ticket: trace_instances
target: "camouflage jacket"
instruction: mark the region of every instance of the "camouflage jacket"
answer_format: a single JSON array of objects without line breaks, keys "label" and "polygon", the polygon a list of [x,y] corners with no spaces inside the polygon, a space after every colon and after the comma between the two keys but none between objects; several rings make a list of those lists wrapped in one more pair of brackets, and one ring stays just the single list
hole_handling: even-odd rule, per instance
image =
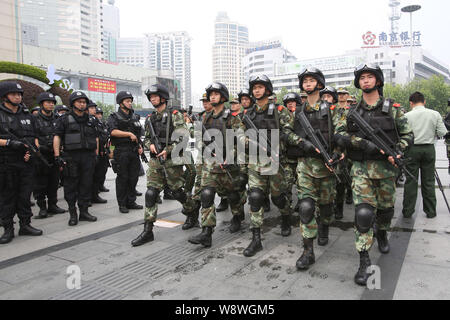
[{"label": "camouflage jacket", "polygon": [[[373,179],[383,179],[397,176],[398,170],[387,160],[369,160],[361,162],[362,161],[352,161],[353,165],[350,175],[357,176]],[[413,132],[404,114],[400,108],[392,107],[392,117],[394,118],[396,127],[399,137],[399,141],[397,146],[403,153],[407,149],[409,145],[413,140]],[[349,136],[352,146],[359,148],[362,140],[360,137],[352,136],[347,132],[347,123],[346,116],[342,116],[336,128],[336,133],[345,136]],[[382,97],[374,105],[370,106],[364,101],[361,102],[361,107],[367,108],[369,110],[374,108],[379,104]]]},{"label": "camouflage jacket", "polygon": [[[162,117],[166,113],[172,112],[170,118],[172,122],[173,131],[178,130],[184,130],[186,135],[189,135],[189,131],[187,126],[185,122],[183,114],[177,110],[171,110],[167,107],[161,112],[153,111],[157,113],[156,117]],[[150,149],[150,145],[152,144],[149,126],[148,127],[147,121],[150,121],[150,115],[146,120],[145,129],[145,133],[144,146],[148,149]],[[178,141],[173,141],[163,149],[170,155],[174,149],[181,141],[177,140]],[[175,166],[170,158],[166,162],[166,167]],[[169,137],[170,142],[172,137]]]}]

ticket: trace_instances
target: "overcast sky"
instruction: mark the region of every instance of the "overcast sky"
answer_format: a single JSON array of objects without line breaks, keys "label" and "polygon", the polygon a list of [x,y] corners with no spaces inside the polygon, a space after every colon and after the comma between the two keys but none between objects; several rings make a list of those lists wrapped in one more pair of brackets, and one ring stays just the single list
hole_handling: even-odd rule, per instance
[{"label": "overcast sky", "polygon": [[[360,48],[362,44],[362,35],[368,31],[373,31],[377,36],[381,31],[389,32],[390,28],[388,0],[296,0],[279,0],[275,1],[259,0],[195,0],[191,1],[181,0],[154,0],[150,1],[136,0],[116,0],[116,5],[120,10],[122,37],[141,37],[144,33],[155,32],[188,31],[192,39],[192,94],[200,94],[212,78],[212,48],[214,40],[214,22],[219,11],[226,11],[230,20],[246,25],[249,29],[250,41],[258,41],[280,36],[284,46],[299,59],[310,58],[317,58],[341,54],[348,50]],[[422,6],[421,10],[413,14],[413,30],[422,32],[422,46],[434,56],[449,65],[450,61],[450,0],[400,0],[401,5],[418,4]],[[409,14],[402,14],[400,21],[400,31],[409,31]]]}]

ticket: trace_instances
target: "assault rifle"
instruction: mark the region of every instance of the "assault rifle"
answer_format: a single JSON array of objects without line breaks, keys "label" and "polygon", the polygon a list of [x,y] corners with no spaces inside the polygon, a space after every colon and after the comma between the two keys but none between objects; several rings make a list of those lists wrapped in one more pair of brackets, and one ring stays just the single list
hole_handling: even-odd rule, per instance
[{"label": "assault rifle", "polygon": [[[313,145],[317,149],[318,149],[323,160],[327,167],[329,167],[339,183],[341,183],[341,180],[335,170],[338,163],[338,158],[335,156],[330,156],[326,149],[326,141],[323,136],[320,130],[314,130],[308,119],[303,111],[296,113],[295,117],[296,116],[300,122],[301,126],[306,133],[307,138]],[[344,169],[344,176],[347,184],[351,184],[351,180],[347,173]]]},{"label": "assault rifle", "polygon": [[[348,114],[348,119],[352,120],[356,124],[366,137],[380,149],[383,150],[385,156],[388,157],[392,156],[394,160],[395,164],[400,170],[401,172],[405,172],[407,174],[417,183],[417,180],[406,168],[405,160],[403,154],[392,148],[389,146],[394,144],[384,131],[379,128],[375,129],[371,127],[369,123],[357,112],[357,108],[352,108]],[[400,159],[396,157],[400,155]]]},{"label": "assault rifle", "polygon": [[[154,143],[157,154],[159,154],[163,151],[162,148],[162,147],[157,135],[156,134],[150,117],[149,117],[146,124],[148,127],[150,131],[150,138],[153,145]],[[161,157],[158,157],[160,163],[163,169],[166,176],[167,178],[168,176],[166,169],[164,165],[166,160]]]},{"label": "assault rifle", "polygon": [[50,168],[51,166],[48,162],[42,155],[40,151],[36,146],[35,144],[30,142],[27,138],[24,137],[21,139],[18,137],[8,129],[6,128],[0,128],[2,130],[7,134],[14,140],[21,142],[25,145],[26,145],[26,149],[29,151],[32,156],[35,156],[43,162],[46,166]]}]

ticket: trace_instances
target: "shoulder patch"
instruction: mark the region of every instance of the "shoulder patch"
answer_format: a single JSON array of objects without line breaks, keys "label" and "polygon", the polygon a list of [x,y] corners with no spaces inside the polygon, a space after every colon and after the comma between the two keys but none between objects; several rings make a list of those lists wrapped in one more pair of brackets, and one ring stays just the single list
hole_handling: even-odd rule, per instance
[{"label": "shoulder patch", "polygon": [[278,107],[278,111],[280,112],[285,108],[283,106],[279,105]]},{"label": "shoulder patch", "polygon": [[332,110],[333,110],[337,107],[334,105],[333,105],[329,108]]},{"label": "shoulder patch", "polygon": [[393,106],[394,107],[398,108],[402,106],[398,103],[394,103]]},{"label": "shoulder patch", "polygon": [[179,111],[178,110],[174,110],[173,113],[174,115],[178,113]]},{"label": "shoulder patch", "polygon": [[236,117],[239,113],[240,112],[236,112],[232,113],[232,116]]}]

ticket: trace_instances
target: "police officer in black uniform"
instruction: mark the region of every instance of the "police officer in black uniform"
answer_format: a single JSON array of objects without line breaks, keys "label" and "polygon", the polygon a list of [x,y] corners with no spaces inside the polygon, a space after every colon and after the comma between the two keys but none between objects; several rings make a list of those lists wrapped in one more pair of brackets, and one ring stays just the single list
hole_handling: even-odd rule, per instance
[{"label": "police officer in black uniform", "polygon": [[96,158],[96,162],[94,171],[91,202],[99,204],[107,203],[107,200],[102,198],[99,196],[100,188],[104,181],[109,162],[107,153],[105,154],[106,143],[108,142],[108,131],[106,125],[102,123],[96,116],[97,110],[97,104],[91,100],[90,100],[88,104],[88,111],[89,115],[93,117],[99,139],[99,153]]},{"label": "police officer in black uniform", "polygon": [[[44,92],[37,97],[37,102],[40,106],[40,111],[35,117],[35,124],[39,147],[42,155],[52,167],[48,168],[42,161],[35,161],[34,196],[40,209],[39,214],[37,218],[46,218],[50,214],[62,214],[67,211],[57,206],[57,192],[59,183],[60,175],[59,167],[54,164],[54,157],[53,144],[56,122],[56,117],[53,111],[56,101],[55,97],[52,93]],[[46,196],[48,201],[48,206],[47,208]]]},{"label": "police officer in black uniform", "polygon": [[64,114],[69,112],[70,110],[64,105],[56,105],[54,111],[56,118],[58,118]]},{"label": "police officer in black uniform", "polygon": [[117,174],[116,183],[116,194],[120,212],[123,213],[128,213],[130,209],[142,210],[144,206],[136,204],[136,186],[139,178],[140,162],[139,155],[144,152],[140,142],[142,128],[139,120],[139,116],[135,114],[132,105],[134,98],[130,92],[122,91],[116,95],[116,101],[119,106],[119,110],[111,115],[108,120],[108,127],[111,138],[111,144],[115,146],[114,153],[114,160],[113,171]]},{"label": "police officer in black uniform", "polygon": [[[86,108],[89,101],[88,97],[82,92],[73,92],[69,98],[71,110],[69,113],[64,115],[57,120],[54,141],[54,148],[55,160],[58,166],[63,169],[64,181],[64,197],[68,204],[70,213],[69,226],[78,225],[78,221],[84,221],[94,222],[98,219],[88,213],[88,206],[91,199],[91,193],[95,163],[95,159],[98,152],[98,138],[94,118],[90,116],[86,113]],[[64,153],[61,157],[60,148],[62,142]],[[76,206],[77,201],[80,212],[79,217],[77,213]]]},{"label": "police officer in black uniform", "polygon": [[[32,214],[30,200],[32,191],[33,167],[28,149],[27,143],[34,143],[35,137],[34,119],[30,113],[22,103],[23,94],[24,92],[20,84],[10,81],[0,82],[0,97],[1,101],[0,106],[0,202],[3,206],[0,214],[4,228],[4,233],[0,239],[0,244],[5,244],[11,242],[14,237],[14,215],[17,213],[20,223],[19,235],[24,235],[39,236],[43,234],[42,230],[35,229],[30,225]],[[26,142],[16,140],[15,137],[22,139],[26,139]]]}]

